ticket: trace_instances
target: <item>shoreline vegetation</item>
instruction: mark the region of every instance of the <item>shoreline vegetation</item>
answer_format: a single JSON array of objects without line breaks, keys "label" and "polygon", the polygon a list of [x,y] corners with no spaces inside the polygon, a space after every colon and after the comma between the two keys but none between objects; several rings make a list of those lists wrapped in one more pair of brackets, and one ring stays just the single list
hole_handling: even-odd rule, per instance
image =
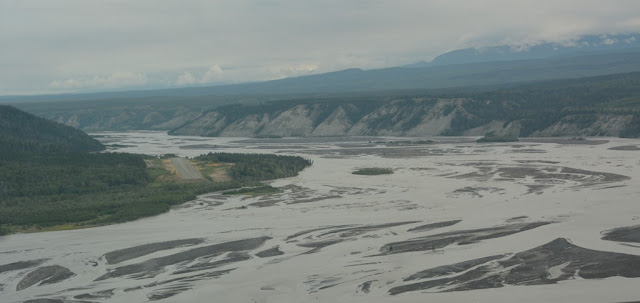
[{"label": "shoreline vegetation", "polygon": [[477,140],[476,142],[480,143],[497,142],[519,142],[519,140],[516,136],[508,135],[496,135],[496,134],[492,132],[493,133],[488,133],[483,137]]},{"label": "shoreline vegetation", "polygon": [[265,185],[259,182],[273,179],[294,176],[300,171],[310,165],[311,161],[299,157],[262,154],[232,154],[222,153],[203,155],[191,159],[202,172],[202,167],[220,167],[229,178],[221,182],[208,178],[196,181],[181,180],[171,166],[170,155],[158,157],[118,153],[73,153],[69,154],[34,154],[4,155],[0,161],[0,184],[4,185],[0,191],[0,235],[18,232],[34,232],[85,228],[125,222],[165,213],[173,206],[193,200],[199,195],[212,192],[222,192],[226,194],[243,194],[258,195],[279,192],[277,188]]},{"label": "shoreline vegetation", "polygon": [[352,172],[352,174],[359,175],[378,175],[393,174],[393,170],[388,168],[374,167],[370,167],[372,168],[362,168]]},{"label": "shoreline vegetation", "polygon": [[158,157],[134,154],[105,152],[105,145],[81,131],[65,125],[34,116],[10,106],[0,106],[0,236],[16,232],[35,232],[90,227],[129,221],[160,214],[169,211],[172,206],[196,199],[198,195],[235,189],[239,193],[253,194],[272,193],[279,189],[263,185],[260,181],[294,176],[313,162],[302,157],[264,154],[245,154],[211,153],[196,157],[189,162],[206,178],[196,179],[181,178],[172,160],[176,155],[168,154]]},{"label": "shoreline vegetation", "polygon": [[402,146],[423,145],[430,145],[435,143],[435,141],[431,140],[397,140],[393,141],[375,141],[371,143],[378,144],[383,144],[387,146]]}]

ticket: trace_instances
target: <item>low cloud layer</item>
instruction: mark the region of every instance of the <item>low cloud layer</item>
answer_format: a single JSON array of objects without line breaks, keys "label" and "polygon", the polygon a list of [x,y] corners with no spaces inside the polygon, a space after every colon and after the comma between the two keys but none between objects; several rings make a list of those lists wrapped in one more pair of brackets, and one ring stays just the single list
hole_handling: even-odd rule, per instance
[{"label": "low cloud layer", "polygon": [[120,0],[5,0],[0,2],[0,95],[113,89],[169,87],[267,80],[357,67],[367,69],[401,65],[430,59],[444,52],[464,47],[509,44],[517,46],[533,45],[542,41],[568,41],[582,34],[640,32],[640,2],[633,0],[560,0],[556,1],[500,0],[475,1],[427,0],[357,0],[343,1],[249,0],[193,1],[145,0],[132,1]]},{"label": "low cloud layer", "polygon": [[142,73],[118,72],[113,74],[105,76],[96,76],[80,78],[70,78],[63,80],[57,80],[53,81],[48,85],[51,87],[61,89],[67,89],[72,90],[86,88],[92,89],[93,88],[116,88],[126,86],[143,86],[148,83],[148,79],[146,75]]}]

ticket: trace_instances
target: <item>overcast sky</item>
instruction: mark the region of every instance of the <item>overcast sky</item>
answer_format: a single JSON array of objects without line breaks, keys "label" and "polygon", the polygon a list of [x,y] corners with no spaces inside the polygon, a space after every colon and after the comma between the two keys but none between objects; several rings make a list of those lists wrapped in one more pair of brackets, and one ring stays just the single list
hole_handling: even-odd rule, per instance
[{"label": "overcast sky", "polygon": [[0,95],[187,86],[265,80],[339,70],[354,67],[368,69],[402,65],[424,60],[429,61],[439,54],[459,48],[505,44],[532,44],[542,41],[563,41],[585,34],[640,32],[640,0],[482,0],[167,0],[0,0]]}]

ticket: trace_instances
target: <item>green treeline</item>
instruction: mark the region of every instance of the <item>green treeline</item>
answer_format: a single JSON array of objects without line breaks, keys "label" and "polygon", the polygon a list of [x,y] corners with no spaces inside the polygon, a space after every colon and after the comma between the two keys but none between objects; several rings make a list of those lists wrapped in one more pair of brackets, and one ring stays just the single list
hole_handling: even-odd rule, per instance
[{"label": "green treeline", "polygon": [[198,156],[193,159],[197,161],[227,163],[235,163],[229,168],[228,172],[232,179],[240,182],[269,180],[273,179],[291,177],[297,175],[298,172],[311,165],[312,161],[296,156],[275,155],[267,154],[243,154],[221,153],[209,153],[209,154]]},{"label": "green treeline", "polygon": [[498,142],[518,142],[519,140],[517,137],[508,135],[497,135],[493,132],[489,132],[491,133],[488,133],[483,137],[475,141],[479,142],[477,143]]},{"label": "green treeline", "polygon": [[25,227],[31,226],[40,227],[78,223],[90,225],[123,222],[154,215],[168,211],[172,205],[176,205],[194,199],[200,194],[241,187],[240,183],[234,182],[226,183],[152,184],[133,186],[120,186],[97,192],[78,194],[67,194],[15,197],[3,201],[0,205],[0,223],[8,226]]},{"label": "green treeline", "polygon": [[[233,180],[229,182],[199,182],[181,183],[156,180],[158,176],[169,173],[163,169],[155,168],[147,168],[143,157],[139,155],[116,153],[100,153],[94,154],[84,153],[25,153],[9,154],[0,154],[0,231],[6,233],[9,227],[21,229],[31,226],[38,228],[65,224],[92,225],[129,221],[166,212],[173,206],[196,198],[199,194],[259,185],[254,181],[267,180],[295,175],[301,170],[310,165],[310,161],[299,157],[256,154],[210,154],[197,157],[196,161],[232,163],[229,173]],[[274,191],[259,191],[252,187],[249,192],[265,193]]]},{"label": "green treeline", "polygon": [[127,185],[140,185],[148,183],[149,179],[146,170],[146,164],[139,155],[116,153],[29,153],[9,154],[0,154],[0,200],[16,197],[35,197],[45,195],[79,194],[99,192],[112,188]]},{"label": "green treeline", "polygon": [[111,222],[121,222],[164,212],[172,205],[193,199],[201,193],[238,187],[238,183],[204,184],[154,184],[144,161],[140,155],[116,153],[20,153],[8,154],[4,153],[0,161],[0,225],[21,226],[35,225],[39,227],[73,223],[100,224]]},{"label": "green treeline", "polygon": [[352,174],[359,175],[376,175],[393,174],[393,170],[388,168],[374,167],[370,167],[372,168],[362,168],[352,172]]}]

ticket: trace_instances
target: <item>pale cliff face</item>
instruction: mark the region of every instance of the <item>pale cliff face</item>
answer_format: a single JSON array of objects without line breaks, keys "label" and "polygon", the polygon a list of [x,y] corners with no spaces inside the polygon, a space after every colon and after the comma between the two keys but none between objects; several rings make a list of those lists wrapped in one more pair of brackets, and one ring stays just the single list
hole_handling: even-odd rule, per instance
[{"label": "pale cliff face", "polygon": [[309,108],[305,105],[297,105],[290,109],[283,112],[274,118],[273,120],[266,124],[259,134],[264,135],[291,136],[309,136],[314,130],[312,116],[314,112],[313,108]]},{"label": "pale cliff face", "polygon": [[351,135],[356,136],[379,135],[411,136],[438,135],[450,128],[451,121],[454,116],[460,113],[468,115],[460,105],[464,101],[459,99],[416,99],[411,101],[395,101],[379,107],[364,115],[356,121],[352,121],[346,109],[352,112],[359,113],[360,109],[352,104],[341,105],[334,108],[326,108],[317,104],[305,105],[295,105],[278,113],[249,114],[232,121],[227,119],[221,112],[210,112],[177,129],[172,133],[179,135],[232,136],[255,136],[259,135],[296,136],[342,136]]},{"label": "pale cliff face", "polygon": [[223,129],[219,136],[226,137],[251,137],[255,135],[258,130],[263,128],[270,122],[268,114],[261,114],[263,115],[254,114],[235,121],[230,124]]},{"label": "pale cliff face", "polygon": [[314,136],[336,136],[336,134],[346,134],[349,129],[353,126],[347,114],[343,108],[341,106],[335,111],[325,120],[316,127],[313,131],[311,135]]},{"label": "pale cliff face", "polygon": [[221,114],[217,112],[213,111],[213,112],[204,113],[192,121],[180,127],[172,132],[176,135],[189,135],[212,136],[217,136],[224,128],[227,124],[226,118]]},{"label": "pale cliff face", "polygon": [[[523,128],[522,120],[513,121],[491,120],[466,126],[456,125],[459,120],[482,120],[467,111],[465,107],[470,104],[479,105],[472,99],[437,99],[415,98],[417,99],[398,100],[373,106],[367,106],[349,103],[331,107],[321,103],[313,104],[294,104],[287,108],[280,108],[276,111],[239,115],[234,112],[233,117],[217,111],[208,112],[175,130],[171,134],[184,135],[241,137],[264,136],[292,136],[309,137],[332,136],[434,136],[453,133],[458,135],[481,136],[491,132],[502,135],[520,136]],[[586,118],[579,116],[568,116],[551,125],[533,132],[530,136],[618,136],[631,121],[632,115],[591,115]]]},{"label": "pale cliff face", "polygon": [[[441,134],[451,128],[451,120],[458,114],[469,115],[461,105],[464,100],[439,100],[427,111],[419,119],[421,122],[416,126],[408,131],[407,131],[406,135],[411,136],[436,136]],[[453,107],[453,111],[449,109]]]},{"label": "pale cliff face", "polygon": [[568,116],[548,128],[536,132],[531,136],[539,136],[543,137],[548,136],[619,136],[624,129],[626,125],[630,123],[633,117],[632,115],[602,115],[594,116],[590,122],[586,123],[578,121],[579,117],[572,115],[573,116]]},{"label": "pale cliff face", "polygon": [[86,109],[71,111],[70,112],[59,110],[47,113],[39,113],[42,117],[86,131],[139,130],[168,130],[175,129],[188,122],[192,121],[201,115],[200,109],[193,109],[159,110],[150,107],[136,108],[122,108],[113,108],[106,111],[99,109]]},{"label": "pale cliff face", "polygon": [[520,122],[517,121],[509,123],[505,125],[505,122],[503,121],[494,120],[487,124],[470,129],[466,130],[462,135],[469,136],[483,136],[489,133],[493,133],[499,136],[516,136],[516,137],[520,134],[521,126]]},{"label": "pale cliff face", "polygon": [[149,129],[158,130],[162,130],[173,129],[177,128],[186,123],[191,121],[199,116],[200,113],[194,112],[183,112],[185,113],[178,114],[169,120],[156,124],[151,125]]}]

